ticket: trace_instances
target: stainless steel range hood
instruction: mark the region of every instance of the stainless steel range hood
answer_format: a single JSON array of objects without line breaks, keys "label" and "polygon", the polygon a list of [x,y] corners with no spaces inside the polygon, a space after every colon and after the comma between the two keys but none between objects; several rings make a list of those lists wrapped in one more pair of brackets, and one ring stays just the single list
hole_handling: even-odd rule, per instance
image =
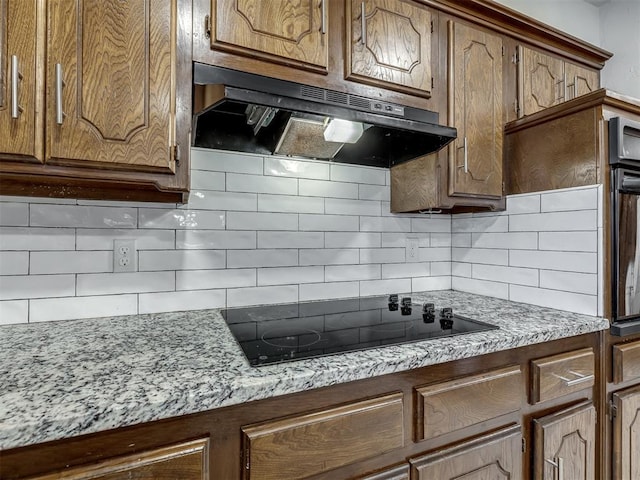
[{"label": "stainless steel range hood", "polygon": [[383,167],[389,167],[439,150],[456,138],[456,129],[439,125],[437,113],[382,101],[203,64],[194,63],[194,126],[193,145],[199,147],[264,154],[299,156],[355,164]]}]

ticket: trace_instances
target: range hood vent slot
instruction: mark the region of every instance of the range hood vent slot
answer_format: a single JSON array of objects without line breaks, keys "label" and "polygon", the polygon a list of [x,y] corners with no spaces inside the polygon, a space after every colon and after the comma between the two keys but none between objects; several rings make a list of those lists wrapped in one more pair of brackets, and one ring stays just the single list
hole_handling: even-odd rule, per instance
[{"label": "range hood vent slot", "polygon": [[[194,124],[193,146],[271,155],[275,154],[308,157],[339,162],[382,167],[389,167],[439,150],[456,138],[456,129],[438,124],[438,114],[430,111],[306,85],[261,76],[209,65],[194,63]],[[286,135],[297,135],[291,139]]]}]

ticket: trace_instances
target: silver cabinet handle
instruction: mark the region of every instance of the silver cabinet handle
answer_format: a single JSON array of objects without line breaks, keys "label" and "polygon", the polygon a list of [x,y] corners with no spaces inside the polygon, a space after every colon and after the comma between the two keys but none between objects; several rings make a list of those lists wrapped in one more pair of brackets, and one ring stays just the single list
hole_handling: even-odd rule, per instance
[{"label": "silver cabinet handle", "polygon": [[578,75],[574,76],[574,89],[573,87],[574,93],[573,98],[577,98],[578,94],[578,89],[577,91],[578,85],[577,86],[578,79]]},{"label": "silver cabinet handle", "polygon": [[555,460],[555,461],[547,459],[546,458],[546,462],[550,464],[555,468],[557,472],[557,476],[554,477],[558,480],[564,480],[564,473],[563,462],[564,464],[563,458],[559,457],[558,456]]},{"label": "silver cabinet handle", "polygon": [[584,383],[588,383],[594,380],[594,374],[589,375],[585,375],[578,372],[572,371],[571,370],[568,372],[576,377],[573,380],[557,374],[553,374],[558,378],[565,382],[565,387],[569,387]]},{"label": "silver cabinet handle", "polygon": [[366,45],[366,12],[365,3],[364,0],[361,4],[361,41],[363,45]]},{"label": "silver cabinet handle", "polygon": [[11,118],[15,119],[19,118],[20,114],[23,110],[19,105],[19,83],[22,78],[22,76],[19,71],[19,61],[17,55],[12,55],[11,58]]},{"label": "silver cabinet handle", "polygon": [[465,135],[464,140],[464,172],[467,173],[468,173],[468,147],[467,138]]},{"label": "silver cabinet handle", "polygon": [[566,85],[566,75],[565,73],[565,77],[557,82],[558,90],[558,96],[555,101],[564,100],[566,99],[566,91],[565,93]]},{"label": "silver cabinet handle", "polygon": [[325,0],[321,0],[321,34],[326,34],[326,7]]},{"label": "silver cabinet handle", "polygon": [[62,126],[64,117],[63,106],[63,86],[64,86],[62,65],[59,63],[55,63],[55,90],[56,112],[56,123]]}]

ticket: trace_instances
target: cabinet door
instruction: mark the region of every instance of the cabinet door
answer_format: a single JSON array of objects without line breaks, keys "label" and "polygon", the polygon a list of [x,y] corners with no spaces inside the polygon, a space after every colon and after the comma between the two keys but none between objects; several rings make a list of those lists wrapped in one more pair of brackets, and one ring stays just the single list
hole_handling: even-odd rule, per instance
[{"label": "cabinet door", "polygon": [[459,135],[449,148],[449,194],[494,197],[502,197],[503,127],[502,76],[502,41],[500,37],[470,26],[450,21],[448,25],[449,39],[449,123],[457,129]]},{"label": "cabinet door", "polygon": [[428,98],[431,94],[432,74],[431,59],[432,14],[427,8],[416,3],[400,0],[350,0],[347,9],[347,38],[351,39],[350,49],[347,45],[347,78],[353,80]]},{"label": "cabinet door", "polygon": [[252,57],[258,57],[278,63],[288,64],[312,70],[326,71],[328,63],[327,16],[328,0],[212,0],[212,10],[215,14],[211,39],[212,48]]},{"label": "cabinet door", "polygon": [[569,62],[565,62],[565,76],[567,84],[566,90],[567,100],[575,98],[589,93],[599,88],[599,75],[598,71],[586,68]]},{"label": "cabinet door", "polygon": [[612,398],[617,409],[617,414],[614,419],[613,428],[613,479],[618,480],[634,480],[640,478],[640,459],[637,455],[640,451],[640,387],[614,394]]},{"label": "cabinet door", "polygon": [[41,101],[42,97],[42,83],[39,76],[38,68],[41,68],[38,30],[39,11],[37,0],[0,0],[0,155],[6,159],[36,159],[42,162],[43,154],[43,138],[42,117],[37,113],[42,111]]},{"label": "cabinet door", "polygon": [[561,478],[576,480],[595,480],[595,464],[596,412],[594,406],[588,402],[574,407],[534,420],[535,451],[534,478],[538,480],[554,480]]},{"label": "cabinet door", "polygon": [[76,467],[64,471],[37,477],[31,480],[132,480],[171,480],[175,479],[188,480],[208,480],[208,440],[197,440],[124,457],[109,459],[93,465]]},{"label": "cabinet door", "polygon": [[521,115],[529,115],[558,104],[565,100],[564,63],[562,59],[525,47],[519,47],[519,68],[518,77],[520,111]]},{"label": "cabinet door", "polygon": [[175,165],[171,157],[171,148],[175,141],[175,75],[176,63],[175,48],[177,21],[176,0],[140,0],[118,1],[88,0],[81,2],[73,0],[51,0],[48,5],[47,77],[47,163],[169,173],[174,171]]},{"label": "cabinet door", "polygon": [[485,480],[492,479],[517,480],[522,479],[522,439],[519,426],[514,426],[463,444],[410,460],[411,466],[411,478],[417,480]]}]

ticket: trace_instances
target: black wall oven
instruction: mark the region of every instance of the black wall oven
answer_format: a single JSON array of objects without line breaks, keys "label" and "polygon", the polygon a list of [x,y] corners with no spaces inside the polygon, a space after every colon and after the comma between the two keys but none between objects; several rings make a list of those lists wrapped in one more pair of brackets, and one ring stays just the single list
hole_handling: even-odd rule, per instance
[{"label": "black wall oven", "polygon": [[622,336],[640,332],[640,123],[617,116],[609,121],[609,152],[611,196],[611,227],[611,271],[612,289],[611,293],[612,309],[612,334]]}]

